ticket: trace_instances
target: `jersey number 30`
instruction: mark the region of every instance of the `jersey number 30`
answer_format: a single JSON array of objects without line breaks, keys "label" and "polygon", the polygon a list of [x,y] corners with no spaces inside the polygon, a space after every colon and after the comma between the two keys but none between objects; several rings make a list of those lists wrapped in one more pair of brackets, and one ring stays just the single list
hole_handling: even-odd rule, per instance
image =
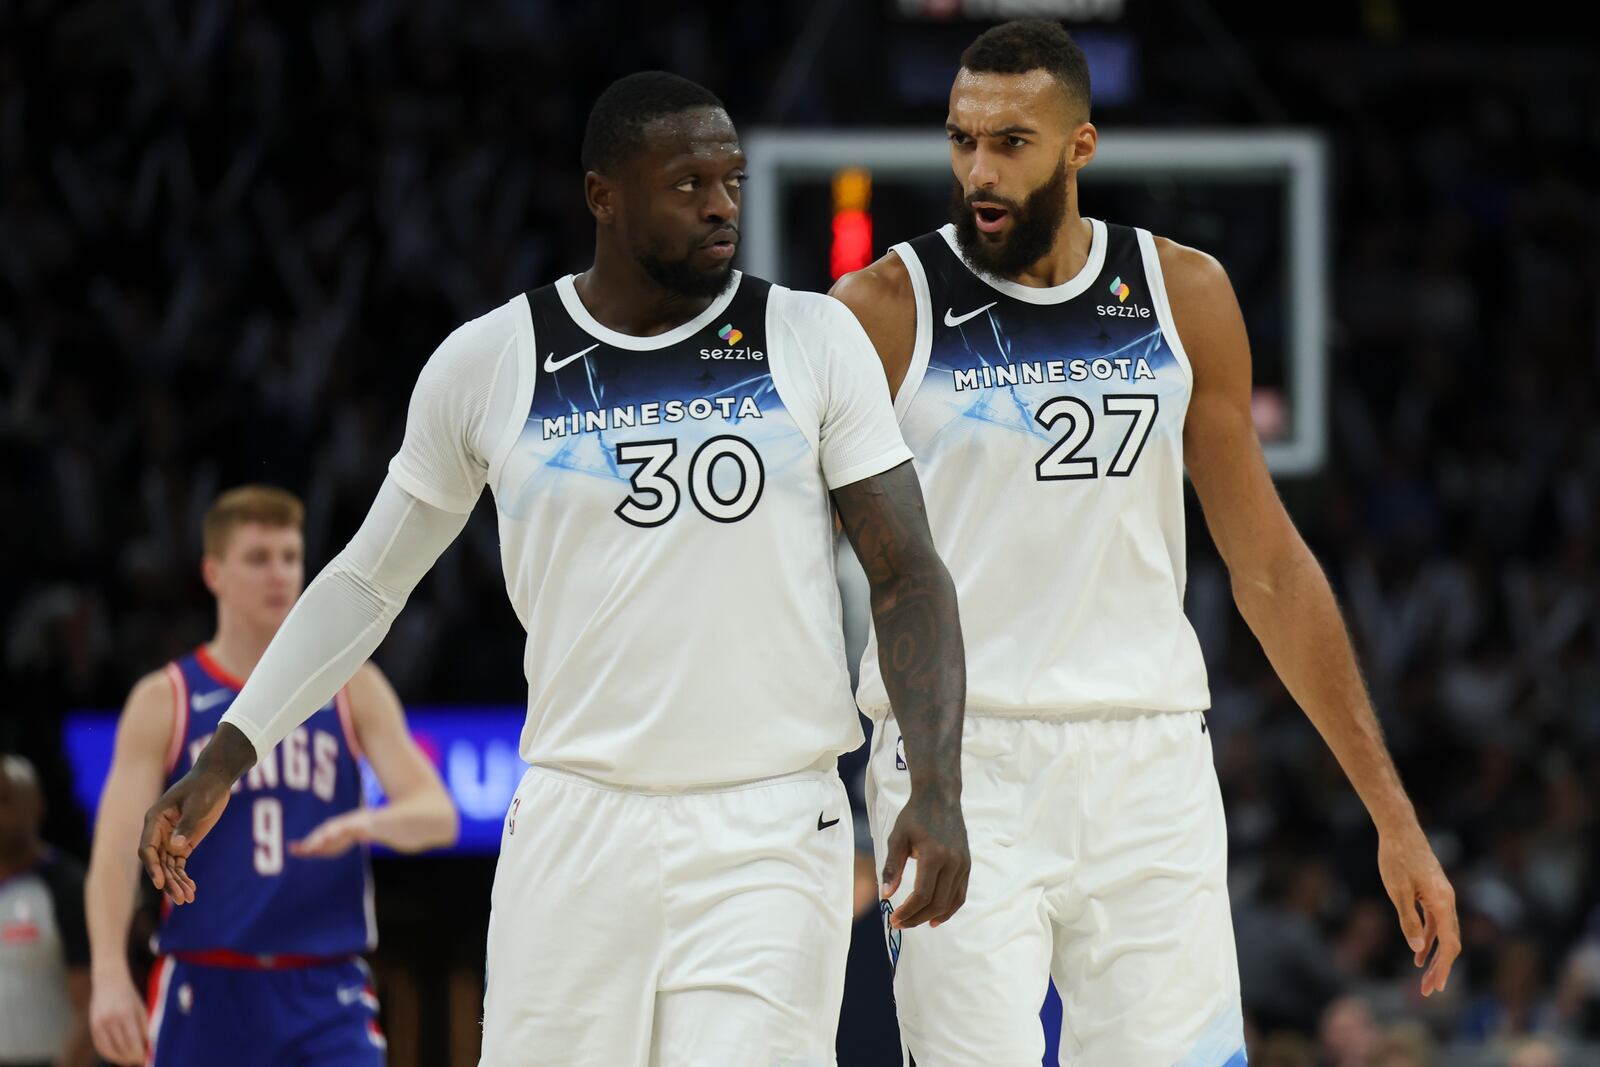
[{"label": "jersey number 30", "polygon": [[[764,485],[764,467],[756,449],[742,438],[723,434],[705,441],[688,461],[689,497],[700,512],[716,522],[733,523],[748,516],[759,501]],[[676,515],[682,496],[679,484],[667,470],[677,453],[677,440],[620,442],[616,448],[618,464],[638,465],[631,477],[632,491],[614,511],[627,523],[641,527],[661,526]],[[731,495],[721,495],[712,480],[719,467],[731,465],[737,481]]]},{"label": "jersey number 30", "polygon": [[[1060,423],[1066,423],[1066,433],[1036,463],[1037,478],[1041,481],[1091,479],[1099,476],[1098,461],[1093,457],[1077,458],[1077,454],[1087,442],[1093,430],[1094,414],[1088,403],[1076,396],[1058,396],[1045,402],[1035,415],[1036,421],[1048,430]],[[1153,426],[1158,409],[1158,396],[1138,393],[1134,395],[1108,395],[1103,398],[1103,411],[1108,416],[1128,416],[1133,420],[1106,472],[1109,477],[1129,476],[1141,454]]]}]

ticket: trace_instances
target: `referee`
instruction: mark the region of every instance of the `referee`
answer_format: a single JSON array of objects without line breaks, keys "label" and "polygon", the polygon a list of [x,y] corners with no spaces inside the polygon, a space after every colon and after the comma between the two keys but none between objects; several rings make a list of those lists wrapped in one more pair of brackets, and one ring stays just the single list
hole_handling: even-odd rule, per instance
[{"label": "referee", "polygon": [[88,1067],[95,1062],[87,1020],[90,990],[89,951],[84,914],[84,877],[81,865],[47,847],[39,837],[44,805],[33,765],[18,755],[0,755],[0,1067]]}]

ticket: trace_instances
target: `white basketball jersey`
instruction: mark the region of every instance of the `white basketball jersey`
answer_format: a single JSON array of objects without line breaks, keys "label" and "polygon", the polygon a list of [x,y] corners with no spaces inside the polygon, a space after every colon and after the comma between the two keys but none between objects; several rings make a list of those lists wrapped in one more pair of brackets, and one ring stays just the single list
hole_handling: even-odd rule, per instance
[{"label": "white basketball jersey", "polygon": [[870,342],[843,304],[818,294],[796,293],[744,275],[699,317],[657,337],[634,337],[610,331],[587,314],[569,277],[519,298],[515,424],[486,471],[497,505],[508,595],[528,633],[525,660],[530,705],[520,747],[524,760],[628,788],[679,790],[743,782],[824,766],[861,743],[841,634],[829,491],[908,460]]},{"label": "white basketball jersey", "polygon": [[[1097,709],[1198,710],[1210,705],[1202,652],[1182,609],[1185,581],[1183,427],[1193,376],[1172,321],[1155,246],[1149,232],[1094,221],[1089,259],[1077,277],[1052,289],[1028,287],[978,274],[961,257],[952,225],[895,247],[914,284],[918,324],[913,359],[894,405],[924,489],[934,540],[956,583],[966,648],[968,713],[1049,718],[1093,714]],[[861,668],[858,702],[875,719],[888,710],[875,640],[869,640]]]}]

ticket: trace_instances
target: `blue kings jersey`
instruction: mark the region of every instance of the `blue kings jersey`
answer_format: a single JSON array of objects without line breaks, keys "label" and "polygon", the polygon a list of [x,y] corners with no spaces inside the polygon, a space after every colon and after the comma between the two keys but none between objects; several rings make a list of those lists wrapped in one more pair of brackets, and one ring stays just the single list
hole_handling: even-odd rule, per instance
[{"label": "blue kings jersey", "polygon": [[[1154,240],[1148,232],[1093,220],[1091,252],[1080,274],[1055,288],[1029,287],[979,273],[961,256],[953,225],[896,246],[915,293],[917,324],[912,362],[894,404],[924,488],[933,537],[957,584],[968,662],[969,713],[1047,718],[1091,714],[1106,709],[1169,711],[1206,709],[1210,697],[1198,641],[1183,612],[1185,561],[1183,430],[1193,374],[1172,320]],[[880,716],[888,707],[874,640],[863,656],[859,698],[864,711]]]},{"label": "blue kings jersey", "polygon": [[[222,816],[189,860],[187,869],[197,885],[196,900],[180,907],[167,906],[155,939],[159,953],[226,951],[250,955],[340,957],[367,951],[375,946],[376,934],[367,848],[360,845],[333,859],[301,859],[290,855],[288,845],[305,837],[324,821],[362,804],[358,757],[347,696],[342,689],[331,703],[318,710],[240,778]],[[202,647],[166,667],[176,693],[174,737],[169,752],[169,786],[189,769],[244,684],[221,669]]]}]

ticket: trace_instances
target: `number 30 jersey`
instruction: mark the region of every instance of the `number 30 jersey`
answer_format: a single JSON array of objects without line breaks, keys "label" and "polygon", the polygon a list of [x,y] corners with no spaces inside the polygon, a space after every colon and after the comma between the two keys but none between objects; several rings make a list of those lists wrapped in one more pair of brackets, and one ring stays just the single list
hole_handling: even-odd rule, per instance
[{"label": "number 30 jersey", "polygon": [[400,486],[427,503],[457,511],[469,510],[484,484],[491,486],[498,510],[502,561],[510,599],[528,633],[524,664],[530,700],[520,748],[523,759],[623,788],[674,790],[727,785],[826,765],[862,741],[849,684],[834,563],[830,491],[909,461],[872,344],[846,307],[823,294],[797,293],[736,272],[730,288],[696,318],[656,337],[613,332],[588,314],[571,277],[532,292],[461,328],[440,348],[418,382],[403,446],[390,468]]},{"label": "number 30 jersey", "polygon": [[[1209,692],[1198,642],[1182,608],[1186,574],[1182,433],[1193,377],[1172,320],[1154,242],[1147,232],[1093,220],[1089,259],[1076,277],[1054,288],[1028,287],[980,274],[961,257],[953,225],[893,247],[911,277],[918,317],[913,358],[894,405],[924,488],[934,539],[957,584],[968,662],[969,713],[1050,718],[1093,715],[1098,709],[1193,710],[1209,707]],[[888,709],[874,641],[869,641],[862,663],[859,700],[874,718]]]}]

